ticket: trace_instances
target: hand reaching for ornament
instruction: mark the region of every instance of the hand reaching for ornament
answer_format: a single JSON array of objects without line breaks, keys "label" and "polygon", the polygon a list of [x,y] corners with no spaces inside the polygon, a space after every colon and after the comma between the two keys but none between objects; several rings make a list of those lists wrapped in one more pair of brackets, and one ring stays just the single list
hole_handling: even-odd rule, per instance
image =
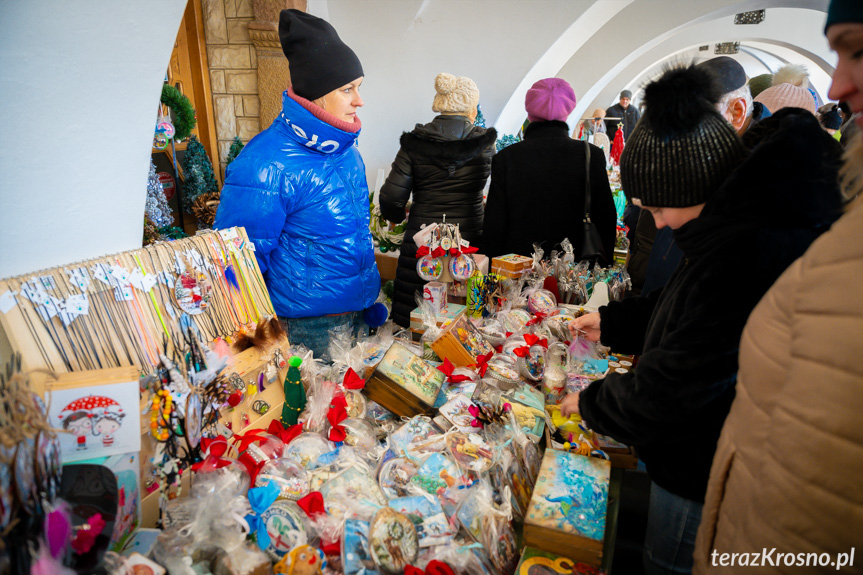
[{"label": "hand reaching for ornament", "polygon": [[576,392],[567,395],[560,404],[561,415],[566,418],[567,418],[574,414],[580,414],[579,407],[579,400],[580,392]]},{"label": "hand reaching for ornament", "polygon": [[567,325],[572,338],[578,337],[582,337],[592,342],[598,342],[600,339],[600,322],[601,320],[599,312],[593,312],[571,320]]}]

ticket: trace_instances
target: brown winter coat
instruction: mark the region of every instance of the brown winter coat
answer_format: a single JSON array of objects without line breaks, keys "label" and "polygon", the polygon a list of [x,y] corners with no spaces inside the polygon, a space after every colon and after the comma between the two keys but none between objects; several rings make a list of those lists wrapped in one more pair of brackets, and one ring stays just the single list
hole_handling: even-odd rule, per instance
[{"label": "brown winter coat", "polygon": [[[721,434],[711,472],[695,552],[694,573],[808,573],[832,571],[836,567],[800,567],[796,562],[814,558],[796,554],[831,553],[831,560],[857,546],[853,568],[845,567],[842,572],[863,573],[863,230],[863,201],[859,201],[775,282],[750,316],[741,340],[736,397]],[[729,565],[717,568],[722,553],[769,553],[774,564],[779,553],[794,553],[793,566],[785,566],[785,557],[775,566],[759,569]]]}]

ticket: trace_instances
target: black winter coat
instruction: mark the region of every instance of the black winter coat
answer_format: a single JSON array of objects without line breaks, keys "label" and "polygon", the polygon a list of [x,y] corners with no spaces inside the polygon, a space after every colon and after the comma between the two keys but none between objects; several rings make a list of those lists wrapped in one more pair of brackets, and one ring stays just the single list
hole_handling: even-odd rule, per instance
[{"label": "black winter coat", "polygon": [[466,116],[440,115],[427,125],[418,124],[414,130],[402,135],[400,141],[401,147],[392,165],[392,169],[380,191],[380,206],[383,217],[392,222],[401,222],[405,216],[405,206],[413,193],[413,199],[399,258],[394,287],[392,318],[398,325],[409,327],[410,313],[416,307],[415,292],[420,292],[425,283],[416,273],[416,247],[413,237],[423,225],[442,221],[445,214],[447,223],[458,224],[462,238],[475,246],[481,244],[483,229],[483,190],[489,175],[491,162],[495,149],[496,131],[474,126]]},{"label": "black winter coat", "polygon": [[[501,150],[493,159],[491,183],[486,205],[484,239],[481,252],[490,258],[509,253],[532,255],[534,243],[539,243],[547,254],[566,238],[572,242],[576,255],[581,253],[585,196],[586,167],[585,146],[590,144],[570,138],[567,125],[558,121],[531,122],[525,131],[524,140]],[[605,167],[605,158],[601,149],[591,145],[591,217],[599,231],[607,255],[612,258],[616,233],[616,211]]]},{"label": "black winter coat", "polygon": [[626,142],[640,118],[640,114],[636,106],[630,105],[624,110],[619,103],[609,107],[606,111],[606,117],[613,118],[621,118],[617,120],[605,120],[606,126],[606,131],[610,141],[613,142],[620,122],[623,124],[624,136]]},{"label": "black winter coat", "polygon": [[706,204],[701,215],[673,232],[685,257],[664,289],[642,297],[611,303],[601,309],[601,342],[622,353],[643,353],[635,369],[627,374],[612,374],[590,385],[580,394],[579,407],[583,418],[594,430],[636,447],[653,481],[668,491],[693,501],[702,502],[719,434],[735,394],[739,340],[750,311],[779,276],[841,213],[841,196],[837,182],[841,146],[821,129],[812,113],[788,109],[758,124],[770,132]]}]

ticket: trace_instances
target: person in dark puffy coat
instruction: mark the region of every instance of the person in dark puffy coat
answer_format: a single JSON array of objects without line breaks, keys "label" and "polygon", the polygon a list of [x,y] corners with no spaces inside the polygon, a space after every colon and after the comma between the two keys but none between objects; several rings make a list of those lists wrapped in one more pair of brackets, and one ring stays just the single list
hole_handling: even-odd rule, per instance
[{"label": "person in dark puffy coat", "polygon": [[380,191],[380,207],[382,216],[392,222],[404,221],[406,204],[413,194],[412,204],[400,253],[394,286],[392,317],[397,324],[407,328],[410,323],[410,312],[416,307],[415,294],[425,283],[416,272],[416,245],[412,238],[423,225],[442,222],[445,215],[447,223],[458,224],[462,238],[476,247],[481,243],[483,231],[483,190],[489,175],[497,134],[495,130],[474,126],[479,98],[478,88],[470,78],[441,73],[435,79],[436,93],[431,110],[440,114],[427,124],[418,124],[411,132],[403,133],[400,139],[400,149],[392,165],[392,169]]},{"label": "person in dark puffy coat", "polygon": [[292,343],[309,347],[316,357],[326,357],[329,330],[339,328],[360,330],[363,310],[373,305],[378,295],[380,283],[369,226],[369,205],[365,166],[355,143],[362,127],[355,111],[364,104],[358,92],[364,75],[360,61],[326,21],[296,10],[285,10],[280,13],[279,33],[283,49],[289,60],[292,85],[283,95],[283,108],[270,127],[251,140],[228,168],[214,227],[244,226],[255,247],[255,253],[275,309]]},{"label": "person in dark puffy coat", "polygon": [[563,415],[578,412],[590,428],[636,448],[652,481],[643,558],[645,573],[688,573],[692,567],[693,550],[710,470],[721,429],[735,395],[741,334],[751,311],[773,283],[841,214],[842,199],[837,180],[839,163],[837,142],[823,131],[812,113],[798,109],[786,109],[756,124],[746,136],[760,132],[758,145],[749,149],[715,107],[722,93],[709,73],[699,66],[672,69],[645,87],[646,112],[621,156],[621,182],[634,201],[653,215],[657,228],[670,227],[684,257],[664,288],[644,296],[611,303],[572,321],[569,326],[623,354],[641,354],[636,367],[627,373],[611,373],[560,403]]},{"label": "person in dark puffy coat", "polygon": [[566,81],[555,77],[536,82],[527,93],[525,105],[529,121],[522,141],[505,148],[493,159],[491,183],[485,211],[484,241],[480,251],[490,258],[511,253],[531,256],[534,243],[539,243],[548,255],[565,237],[570,240],[577,256],[581,253],[583,239],[586,177],[586,146],[590,146],[590,179],[591,217],[599,232],[606,255],[612,258],[616,233],[616,210],[605,167],[605,157],[601,149],[590,144],[570,138],[566,120],[576,105],[575,93]]}]

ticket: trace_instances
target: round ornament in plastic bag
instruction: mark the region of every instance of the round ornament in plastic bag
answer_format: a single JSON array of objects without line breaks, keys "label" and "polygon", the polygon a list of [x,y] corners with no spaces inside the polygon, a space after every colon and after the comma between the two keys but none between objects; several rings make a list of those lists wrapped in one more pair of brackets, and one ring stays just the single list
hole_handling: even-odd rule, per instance
[{"label": "round ornament in plastic bag", "polygon": [[488,368],[486,374],[500,383],[513,385],[517,384],[520,380],[518,365],[514,356],[503,354],[497,354],[490,359],[488,363]]},{"label": "round ornament in plastic bag", "polygon": [[465,281],[471,277],[476,270],[476,263],[472,257],[465,255],[458,255],[460,256],[450,258],[449,267],[449,271],[455,281]]},{"label": "round ornament in plastic bag", "polygon": [[483,517],[483,527],[482,532],[483,544],[488,553],[491,560],[499,573],[514,573],[520,556],[516,540],[516,536],[510,521],[494,512]]},{"label": "round ornament in plastic bag", "polygon": [[158,123],[156,127],[156,131],[164,134],[166,138],[170,139],[174,137],[176,131],[174,126],[171,122],[166,119],[161,119]]},{"label": "round ornament in plastic bag", "polygon": [[347,406],[347,413],[350,418],[360,418],[365,417],[367,410],[367,402],[364,395],[357,390],[344,390],[343,394],[345,398]]},{"label": "round ornament in plastic bag", "polygon": [[416,464],[406,458],[396,457],[387,461],[381,466],[378,477],[378,482],[380,487],[387,499],[391,499],[408,496],[410,494],[408,488],[411,479],[416,473],[418,468]]},{"label": "round ornament in plastic bag", "polygon": [[432,257],[431,255],[425,255],[420,258],[417,263],[417,272],[420,278],[426,281],[436,281],[441,277],[443,270],[443,263],[441,258]]},{"label": "round ornament in plastic bag", "polygon": [[334,445],[329,441],[319,434],[315,433],[305,432],[297,436],[287,447],[284,453],[284,457],[291,458],[298,462],[306,469],[310,469],[315,467],[320,456],[334,450]]},{"label": "round ornament in plastic bag", "polygon": [[282,457],[268,462],[261,469],[255,481],[256,487],[261,487],[272,481],[280,488],[280,499],[298,500],[310,492],[308,474],[305,468],[291,458]]},{"label": "round ornament in plastic bag", "polygon": [[545,372],[547,351],[542,345],[533,345],[528,348],[528,352],[526,356],[517,358],[521,374],[530,380],[536,382],[542,380]]},{"label": "round ornament in plastic bag", "polygon": [[418,537],[413,523],[408,517],[388,507],[384,507],[376,513],[369,526],[369,548],[373,561],[380,571],[392,575],[399,575],[403,573],[406,567],[414,562],[419,550]]},{"label": "round ornament in plastic bag", "polygon": [[295,502],[287,500],[277,500],[265,511],[261,515],[261,519],[264,523],[267,532],[270,536],[270,544],[265,551],[274,561],[278,561],[286,554],[299,545],[305,544],[308,539],[308,527],[302,510]]},{"label": "round ornament in plastic bag", "polygon": [[523,330],[528,322],[532,319],[531,315],[527,311],[520,309],[515,309],[501,314],[501,321],[505,330],[511,332],[515,333]]},{"label": "round ornament in plastic bag", "polygon": [[250,487],[250,477],[248,471],[244,465],[234,460],[230,460],[227,464],[219,468],[209,469],[205,466],[192,476],[191,493],[192,498],[203,498],[218,492],[222,492],[226,499],[235,496],[245,495]]},{"label": "round ornament in plastic bag", "polygon": [[491,345],[496,346],[500,345],[506,340],[506,331],[503,325],[499,320],[492,318],[485,318],[478,328],[479,331],[483,336]]},{"label": "round ornament in plastic bag", "polygon": [[346,435],[344,442],[347,446],[355,447],[364,453],[372,449],[378,445],[376,428],[365,419],[355,418],[348,418],[340,423],[345,429]]},{"label": "round ornament in plastic bag", "polygon": [[238,456],[237,460],[245,466],[249,473],[253,482],[260,470],[266,462],[283,456],[285,449],[285,445],[281,439],[271,434],[263,434],[256,437],[248,444],[243,452]]},{"label": "round ornament in plastic bag", "polygon": [[550,291],[543,289],[539,289],[532,293],[528,298],[528,308],[530,312],[535,314],[540,313],[547,316],[553,312],[557,305],[556,297]]}]

